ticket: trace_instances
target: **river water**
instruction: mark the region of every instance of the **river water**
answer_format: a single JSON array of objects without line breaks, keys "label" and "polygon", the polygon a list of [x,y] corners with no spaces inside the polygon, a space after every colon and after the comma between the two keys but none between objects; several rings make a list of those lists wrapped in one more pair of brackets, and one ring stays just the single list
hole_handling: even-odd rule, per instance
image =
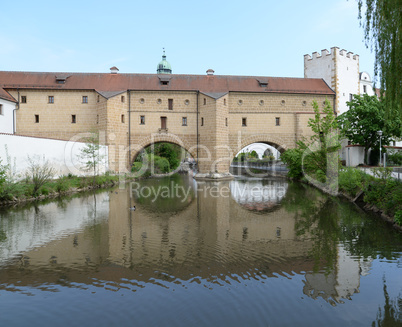
[{"label": "river water", "polygon": [[402,235],[376,217],[365,213],[353,204],[329,197],[312,188],[280,179],[247,179],[238,177],[234,181],[197,183],[187,176],[174,176],[170,178],[144,180],[110,190],[60,199],[17,208],[0,209],[0,326],[372,326],[402,326]]}]

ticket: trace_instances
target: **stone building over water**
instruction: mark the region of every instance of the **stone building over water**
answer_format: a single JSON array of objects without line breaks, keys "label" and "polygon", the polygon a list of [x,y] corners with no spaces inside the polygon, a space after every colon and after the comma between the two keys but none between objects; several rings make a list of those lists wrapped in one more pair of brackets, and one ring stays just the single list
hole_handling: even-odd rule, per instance
[{"label": "stone building over water", "polygon": [[77,139],[77,135],[96,129],[101,132],[101,143],[108,146],[109,169],[118,172],[126,172],[137,155],[144,147],[157,142],[169,142],[177,144],[186,149],[198,163],[200,176],[224,177],[228,173],[231,160],[243,147],[256,142],[266,143],[281,151],[293,147],[300,138],[311,133],[307,125],[309,118],[314,118],[311,103],[314,99],[322,106],[326,98],[335,105],[335,93],[322,78],[291,78],[256,76],[235,76],[215,75],[212,69],[207,70],[206,75],[171,74],[172,69],[164,54],[157,68],[157,74],[128,74],[119,72],[118,67],[112,67],[109,73],[20,72],[0,71],[0,99],[8,103],[7,112],[9,132],[15,134],[64,140]]}]

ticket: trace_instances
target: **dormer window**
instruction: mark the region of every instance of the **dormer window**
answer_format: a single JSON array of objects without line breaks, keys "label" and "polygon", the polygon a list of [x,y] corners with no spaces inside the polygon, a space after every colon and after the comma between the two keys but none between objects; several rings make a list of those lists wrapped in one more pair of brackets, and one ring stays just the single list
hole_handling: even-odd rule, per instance
[{"label": "dormer window", "polygon": [[260,87],[267,87],[268,85],[268,79],[266,78],[259,78],[261,79],[257,79],[258,83],[259,83]]},{"label": "dormer window", "polygon": [[65,74],[62,74],[58,75],[54,78],[56,78],[56,83],[59,84],[65,84],[66,80],[70,75]]},{"label": "dormer window", "polygon": [[169,85],[169,84],[171,77],[172,76],[166,75],[160,75],[162,76],[158,76],[160,81],[160,84],[163,85]]}]

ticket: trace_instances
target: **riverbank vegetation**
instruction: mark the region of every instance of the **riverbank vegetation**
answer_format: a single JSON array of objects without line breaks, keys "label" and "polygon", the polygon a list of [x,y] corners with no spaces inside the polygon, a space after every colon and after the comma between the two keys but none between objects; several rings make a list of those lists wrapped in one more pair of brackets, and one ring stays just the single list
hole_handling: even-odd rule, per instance
[{"label": "riverbank vegetation", "polygon": [[[308,124],[314,133],[310,139],[303,139],[298,142],[296,148],[285,151],[281,156],[281,160],[288,166],[288,177],[311,184],[334,196],[338,190],[352,200],[360,199],[365,203],[366,207],[383,213],[397,224],[402,226],[402,183],[391,177],[392,169],[379,168],[372,169],[373,175],[367,174],[357,168],[345,168],[341,166],[338,151],[340,147],[337,130],[339,122],[341,126],[341,137],[346,135],[345,131],[354,126],[346,117],[336,120],[329,102],[326,102],[322,116],[316,102],[314,102],[315,119],[310,119]],[[379,101],[371,103],[371,99],[355,97],[355,101],[347,104],[352,105],[356,102],[370,102],[370,107],[375,107]],[[370,134],[374,134],[373,139],[378,139],[377,128],[370,128]],[[393,131],[388,133],[385,143],[390,142],[391,136],[397,133]],[[359,132],[355,129],[355,134],[365,134],[361,131],[365,128],[362,124]],[[399,153],[390,158],[395,161],[399,161]],[[359,107],[364,107],[364,104],[359,104]],[[370,145],[377,144],[375,140]],[[385,129],[386,123],[381,126]]]},{"label": "riverbank vegetation", "polygon": [[76,176],[71,174],[55,179],[46,179],[38,188],[38,184],[33,179],[28,176],[22,180],[15,182],[5,180],[0,186],[0,202],[6,203],[21,202],[32,200],[37,198],[56,197],[65,194],[111,186],[117,184],[120,176],[107,173],[106,174],[95,176]]},{"label": "riverbank vegetation", "polygon": [[388,216],[393,218],[395,223],[402,227],[402,182],[391,177],[392,169],[388,168],[378,168],[372,169],[373,175],[369,175],[357,168],[344,168],[339,173],[339,190],[353,200],[360,196],[365,203],[375,209],[381,211]]}]

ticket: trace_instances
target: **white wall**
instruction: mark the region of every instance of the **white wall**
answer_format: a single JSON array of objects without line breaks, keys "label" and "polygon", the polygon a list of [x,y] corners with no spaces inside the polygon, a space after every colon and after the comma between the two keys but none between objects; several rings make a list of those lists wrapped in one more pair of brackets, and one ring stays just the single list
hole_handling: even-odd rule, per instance
[{"label": "white wall", "polygon": [[359,165],[360,164],[364,164],[364,147],[355,145],[348,145],[350,146],[343,147],[341,151],[342,151],[342,153],[341,158],[346,161],[346,166],[355,167]]},{"label": "white wall", "polygon": [[338,103],[336,110],[341,114],[349,109],[345,103],[350,100],[350,94],[360,94],[359,73],[359,56],[345,50],[341,50],[337,47],[332,47],[330,51],[322,49],[321,54],[314,52],[311,57],[310,55],[304,55],[304,78],[323,78],[328,85],[335,91]]},{"label": "white wall", "polygon": [[0,114],[0,133],[13,133],[13,110],[15,109],[16,105],[14,102],[8,101],[0,98],[0,105],[2,105],[2,114]]},{"label": "white wall", "polygon": [[[13,174],[17,179],[22,177],[29,165],[28,156],[36,161],[43,163],[47,161],[55,168],[57,176],[66,175],[70,173],[76,175],[80,175],[91,174],[85,172],[78,157],[81,153],[81,149],[85,146],[85,143],[32,137],[28,137],[9,134],[0,134],[0,157],[2,160],[2,164],[8,163],[7,159],[6,146],[8,151],[8,156],[11,160],[11,165]],[[108,151],[107,146],[101,146],[101,154],[104,158],[99,168],[100,173],[107,171],[108,156],[107,158]]]},{"label": "white wall", "polygon": [[350,94],[360,94],[359,74],[359,57],[350,52],[348,52],[345,50],[340,50],[336,49],[337,71],[338,88],[337,93],[338,101],[338,108],[339,114],[346,112],[349,108],[345,102],[350,101]]},{"label": "white wall", "polygon": [[[375,93],[373,88],[372,81],[370,75],[366,72],[361,72],[360,75],[360,93],[361,95],[366,94],[370,96],[374,95]],[[364,86],[366,86],[366,92],[364,92]]]}]

